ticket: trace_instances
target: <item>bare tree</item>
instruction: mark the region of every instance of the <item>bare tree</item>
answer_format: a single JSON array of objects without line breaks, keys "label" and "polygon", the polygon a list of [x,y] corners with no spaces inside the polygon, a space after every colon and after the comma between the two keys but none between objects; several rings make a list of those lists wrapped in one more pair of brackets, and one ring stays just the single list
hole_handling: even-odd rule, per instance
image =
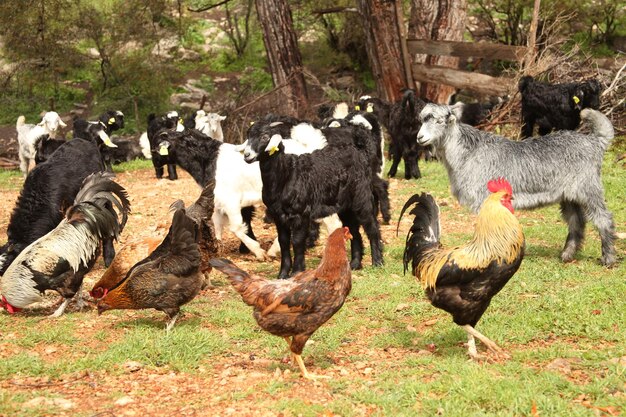
[{"label": "bare tree", "polygon": [[302,60],[294,27],[290,8],[286,0],[256,0],[256,6],[258,18],[263,30],[265,47],[274,84],[285,97],[283,111],[288,114],[297,115],[304,115],[308,107],[308,95],[302,65]]},{"label": "bare tree", "polygon": [[397,0],[388,1],[378,0],[358,0],[358,8],[363,20],[366,37],[366,46],[371,69],[377,85],[377,95],[389,101],[395,101],[401,98],[401,90],[409,86],[409,81],[407,76],[406,67],[408,63],[402,51],[401,26],[399,19],[401,15],[401,2]]},{"label": "bare tree", "polygon": [[[463,32],[466,19],[467,0],[411,0],[411,13],[409,25],[409,37],[419,39],[438,40],[461,41],[463,36]],[[438,103],[445,103],[454,92],[454,87],[438,84],[422,83],[420,90],[421,96]],[[425,64],[457,68],[459,61],[458,57],[417,55],[414,60]]]}]

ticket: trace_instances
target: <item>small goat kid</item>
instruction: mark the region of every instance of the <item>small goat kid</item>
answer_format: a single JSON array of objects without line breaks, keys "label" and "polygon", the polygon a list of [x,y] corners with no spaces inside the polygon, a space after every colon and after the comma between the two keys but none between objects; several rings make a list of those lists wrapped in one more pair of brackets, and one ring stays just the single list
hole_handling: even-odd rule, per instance
[{"label": "small goat kid", "polygon": [[207,113],[203,110],[197,110],[195,117],[195,128],[197,129],[206,135],[221,142],[225,141],[224,140],[224,136],[221,124],[221,122],[225,120],[227,116],[222,116],[216,113]]},{"label": "small goat kid", "polygon": [[39,138],[47,134],[49,138],[54,139],[57,131],[59,127],[66,127],[66,125],[61,119],[57,112],[52,111],[46,113],[37,125],[25,124],[25,116],[19,116],[17,120],[16,126],[19,149],[20,169],[26,177],[30,169],[31,163],[35,164],[36,144]]},{"label": "small goat kid", "polygon": [[422,145],[434,145],[439,160],[445,165],[450,180],[452,193],[460,203],[477,212],[488,191],[484,185],[490,178],[505,177],[510,183],[515,193],[514,207],[520,209],[532,209],[555,203],[560,203],[562,216],[570,229],[561,256],[564,262],[572,261],[583,240],[586,220],[592,221],[599,231],[602,247],[602,262],[606,267],[616,264],[614,225],[611,214],[605,205],[604,192],[600,175],[603,155],[614,135],[613,125],[601,112],[589,109],[582,110],[581,115],[591,126],[592,134],[588,135],[572,131],[558,131],[549,135],[524,141],[514,141],[459,123],[452,107],[442,105],[428,104],[421,112],[422,125],[416,140]]}]

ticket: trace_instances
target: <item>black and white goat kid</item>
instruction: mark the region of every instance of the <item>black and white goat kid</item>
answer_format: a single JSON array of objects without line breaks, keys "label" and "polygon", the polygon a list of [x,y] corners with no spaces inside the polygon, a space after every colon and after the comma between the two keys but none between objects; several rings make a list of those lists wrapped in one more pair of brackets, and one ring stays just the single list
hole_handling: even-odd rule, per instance
[{"label": "black and white goat kid", "polygon": [[[282,135],[272,133],[270,125],[261,129],[256,136],[249,136],[244,152],[245,160],[249,163],[259,162],[263,184],[263,201],[276,224],[281,252],[281,265],[279,278],[287,278],[290,274],[305,270],[305,259],[306,237],[312,221],[337,213],[344,225],[348,226],[353,237],[351,245],[351,267],[356,270],[362,266],[363,244],[359,229],[362,224],[370,241],[373,265],[383,265],[382,245],[373,192],[372,170],[365,155],[352,144],[353,129],[340,127],[325,130],[325,134],[329,143],[334,142],[333,137],[337,135],[347,136],[349,140],[336,140],[341,145],[327,146],[310,154],[295,155],[285,153]],[[291,251],[292,241],[294,250],[294,260],[292,265]]]},{"label": "black and white goat kid", "polygon": [[452,193],[462,205],[470,207],[474,212],[478,211],[488,192],[484,184],[492,178],[506,177],[515,191],[513,206],[517,209],[532,209],[556,203],[560,204],[562,215],[568,225],[569,231],[561,257],[564,262],[572,261],[583,240],[586,220],[593,222],[599,232],[602,246],[602,263],[608,267],[616,263],[614,225],[612,216],[605,204],[601,173],[603,155],[614,135],[614,130],[610,121],[599,111],[584,108],[580,116],[590,125],[592,133],[588,135],[579,132],[563,130],[544,136],[522,141],[514,141],[488,133],[458,122],[453,107],[429,104],[421,111],[422,126],[416,139],[423,145],[434,145],[439,160],[445,165],[450,180]]},{"label": "black and white goat kid", "polygon": [[65,216],[56,228],[24,249],[9,267],[0,280],[0,288],[2,295],[0,304],[11,313],[42,300],[42,294],[47,290],[54,290],[60,293],[65,300],[51,317],[58,317],[63,313],[71,298],[80,292],[84,275],[93,267],[100,251],[100,246],[103,239],[116,238],[123,229],[131,207],[125,189],[110,179],[114,174],[101,172],[90,175],[85,181],[72,206],[65,212]]},{"label": "black and white goat kid", "polygon": [[177,179],[175,156],[171,154],[170,143],[157,137],[159,132],[166,130],[171,130],[181,132],[185,130],[183,120],[176,111],[171,111],[163,116],[157,116],[151,113],[148,117],[148,123],[147,136],[150,146],[151,158],[155,171],[156,178],[162,179],[164,171],[163,167],[167,165],[168,177],[171,181]]}]

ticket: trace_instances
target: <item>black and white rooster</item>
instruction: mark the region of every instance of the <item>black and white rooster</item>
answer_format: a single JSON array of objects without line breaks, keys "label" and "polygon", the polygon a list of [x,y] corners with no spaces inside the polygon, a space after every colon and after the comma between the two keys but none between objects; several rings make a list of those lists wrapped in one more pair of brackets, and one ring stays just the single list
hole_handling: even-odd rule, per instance
[{"label": "black and white rooster", "polygon": [[57,227],[31,244],[19,254],[0,279],[1,300],[0,305],[11,314],[31,304],[42,301],[42,294],[47,290],[55,290],[65,299],[51,317],[59,317],[64,311],[71,298],[80,290],[85,274],[91,270],[100,252],[100,245],[103,238],[117,238],[126,223],[131,206],[124,188],[112,180],[113,173],[98,172],[87,177],[72,206],[66,211],[65,216]]}]

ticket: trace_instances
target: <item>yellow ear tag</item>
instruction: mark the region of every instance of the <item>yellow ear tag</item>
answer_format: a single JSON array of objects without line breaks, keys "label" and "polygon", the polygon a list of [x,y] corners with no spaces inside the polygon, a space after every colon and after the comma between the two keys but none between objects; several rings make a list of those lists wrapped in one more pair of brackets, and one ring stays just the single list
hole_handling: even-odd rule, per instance
[{"label": "yellow ear tag", "polygon": [[272,147],[269,151],[268,150],[270,156],[271,156],[279,150],[277,146]]},{"label": "yellow ear tag", "polygon": [[183,125],[184,122],[182,118],[179,118],[178,120],[178,124],[181,125]]},{"label": "yellow ear tag", "polygon": [[115,123],[115,118],[111,118],[108,120],[108,124],[110,125]]},{"label": "yellow ear tag", "polygon": [[107,137],[104,141],[104,144],[108,147],[117,147],[117,145],[112,142],[110,138]]},{"label": "yellow ear tag", "polygon": [[360,111],[360,106],[358,105],[356,105],[355,108],[356,111]]},{"label": "yellow ear tag", "polygon": [[256,122],[252,121],[250,122],[250,126],[254,125],[255,123]]},{"label": "yellow ear tag", "polygon": [[580,99],[576,96],[573,96],[573,101],[577,104],[581,103],[580,102]]},{"label": "yellow ear tag", "polygon": [[169,153],[168,148],[164,146],[163,146],[159,148],[159,155],[163,156],[167,156]]},{"label": "yellow ear tag", "polygon": [[367,107],[366,112],[373,112],[373,107],[375,106],[371,103],[369,103]]}]

